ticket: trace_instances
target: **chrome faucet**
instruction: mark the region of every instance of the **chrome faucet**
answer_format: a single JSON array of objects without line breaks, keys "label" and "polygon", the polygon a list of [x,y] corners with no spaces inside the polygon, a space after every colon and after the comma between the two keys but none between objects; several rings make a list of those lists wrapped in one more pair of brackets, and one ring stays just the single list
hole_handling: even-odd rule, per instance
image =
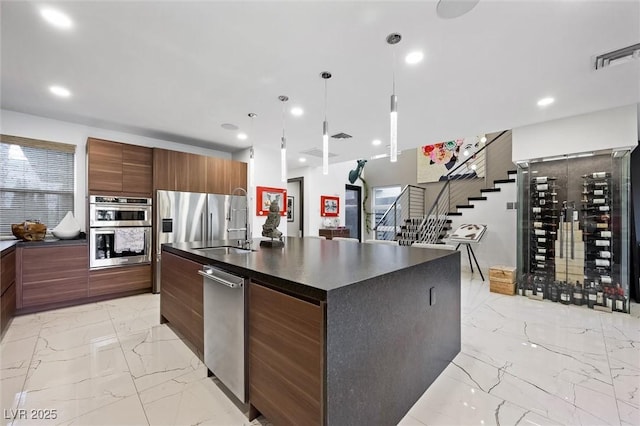
[{"label": "chrome faucet", "polygon": [[251,235],[249,219],[249,203],[247,191],[241,187],[237,187],[232,191],[231,196],[232,197],[229,203],[229,207],[227,216],[227,220],[231,222],[233,218],[233,211],[243,210],[241,209],[233,209],[233,196],[238,192],[243,193],[245,198],[245,206],[244,210],[245,214],[245,227],[243,228],[228,229],[227,232],[245,230],[245,240],[238,240],[238,245],[242,248],[246,249],[250,249],[252,240]]}]

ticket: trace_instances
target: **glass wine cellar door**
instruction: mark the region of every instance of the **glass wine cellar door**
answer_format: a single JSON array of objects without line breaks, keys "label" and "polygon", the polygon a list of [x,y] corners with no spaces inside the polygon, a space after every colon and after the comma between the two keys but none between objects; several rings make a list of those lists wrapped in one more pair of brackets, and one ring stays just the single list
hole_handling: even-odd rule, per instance
[{"label": "glass wine cellar door", "polygon": [[590,308],[623,312],[629,312],[629,209],[628,196],[630,189],[629,166],[630,152],[625,150],[569,155],[518,163],[519,192],[518,197],[518,294],[565,304],[583,305]]}]

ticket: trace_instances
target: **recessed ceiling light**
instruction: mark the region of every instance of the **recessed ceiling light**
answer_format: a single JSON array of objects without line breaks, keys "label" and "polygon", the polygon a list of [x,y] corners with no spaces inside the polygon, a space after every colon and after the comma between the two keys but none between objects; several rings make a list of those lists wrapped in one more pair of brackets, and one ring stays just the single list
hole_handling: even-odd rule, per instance
[{"label": "recessed ceiling light", "polygon": [[234,131],[239,129],[239,127],[233,124],[229,123],[223,123],[221,126],[223,129],[230,130]]},{"label": "recessed ceiling light", "polygon": [[242,140],[246,140],[248,138],[247,134],[243,133],[238,133],[237,136],[238,139]]},{"label": "recessed ceiling light", "polygon": [[467,13],[473,9],[477,4],[480,0],[439,0],[436,9],[437,14],[440,18],[447,19],[453,19],[461,16]]},{"label": "recessed ceiling light", "polygon": [[372,141],[372,143],[374,146],[378,146],[381,145],[382,142],[380,141],[382,140],[376,139]]},{"label": "recessed ceiling light", "polygon": [[49,23],[54,26],[63,29],[68,29],[72,27],[72,22],[69,16],[57,10],[49,8],[44,8],[40,10],[41,16]]},{"label": "recessed ceiling light", "polygon": [[540,99],[537,103],[538,106],[543,107],[550,105],[553,103],[554,103],[555,99],[551,97],[547,97]]},{"label": "recessed ceiling light", "polygon": [[71,93],[69,90],[61,86],[50,86],[49,88],[50,92],[60,97],[70,97]]},{"label": "recessed ceiling light", "polygon": [[304,110],[302,108],[298,107],[292,107],[290,111],[292,115],[296,116],[300,116],[304,114]]},{"label": "recessed ceiling light", "polygon": [[307,159],[303,157],[301,157],[298,159],[300,160],[298,161],[303,163],[307,161]]},{"label": "recessed ceiling light", "polygon": [[416,64],[422,61],[424,56],[422,52],[420,51],[415,51],[406,55],[405,60],[406,64]]},{"label": "recessed ceiling light", "polygon": [[482,136],[480,140],[481,143],[486,143],[487,139],[486,136]]}]

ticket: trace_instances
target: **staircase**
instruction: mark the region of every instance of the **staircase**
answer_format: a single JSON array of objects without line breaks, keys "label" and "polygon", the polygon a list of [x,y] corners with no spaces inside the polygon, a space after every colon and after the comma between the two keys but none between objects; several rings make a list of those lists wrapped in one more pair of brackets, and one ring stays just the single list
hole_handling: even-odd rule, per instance
[{"label": "staircase", "polygon": [[[485,179],[478,176],[485,176],[485,161],[478,167],[473,162],[475,156],[469,158],[449,173],[436,199],[429,209],[419,209],[417,205],[410,204],[409,190],[416,193],[422,190],[421,197],[425,198],[425,188],[407,186],[374,228],[377,239],[397,240],[399,244],[409,246],[416,242],[436,244],[444,244],[443,240],[452,228],[457,229],[463,212],[475,208],[477,202],[487,201],[491,193],[500,192],[503,184],[515,184],[516,170],[507,170],[507,178],[494,180],[493,187],[487,188],[482,187],[485,183]],[[496,136],[474,155],[477,156],[502,137],[507,131]],[[469,166],[475,171],[475,175],[457,175],[456,170]],[[479,187],[480,196],[468,196],[470,187]],[[417,204],[418,198],[414,196],[413,201]],[[475,221],[482,224],[486,221]],[[414,208],[403,207],[410,205]]]}]

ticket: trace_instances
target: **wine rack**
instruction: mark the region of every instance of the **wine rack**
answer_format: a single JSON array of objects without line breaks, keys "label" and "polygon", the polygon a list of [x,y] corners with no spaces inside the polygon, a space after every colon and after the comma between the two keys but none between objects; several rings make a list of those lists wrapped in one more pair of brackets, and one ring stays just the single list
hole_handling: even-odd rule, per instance
[{"label": "wine rack", "polygon": [[528,280],[520,287],[520,294],[526,296],[535,296],[546,299],[551,297],[547,284],[552,281],[555,274],[554,253],[558,222],[558,204],[555,177],[534,177],[530,184],[530,224],[531,228],[529,250],[529,269],[531,273]]},{"label": "wine rack", "polygon": [[611,224],[612,196],[612,180],[609,172],[595,172],[583,176],[582,205],[582,224],[585,247],[585,266],[584,273],[588,307],[602,306],[617,312],[628,312],[628,300],[620,284],[615,282],[612,267],[616,259],[614,255]]}]

